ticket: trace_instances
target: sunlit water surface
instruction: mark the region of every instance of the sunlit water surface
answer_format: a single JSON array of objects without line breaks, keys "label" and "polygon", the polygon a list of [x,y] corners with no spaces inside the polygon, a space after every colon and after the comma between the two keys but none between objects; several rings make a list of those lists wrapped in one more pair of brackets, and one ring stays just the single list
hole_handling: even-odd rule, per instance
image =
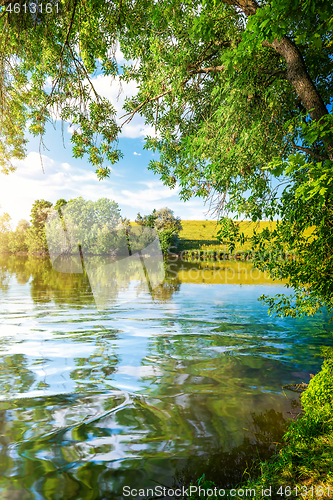
[{"label": "sunlit water surface", "polygon": [[310,374],[318,371],[322,361],[317,355],[321,345],[332,345],[332,330],[323,314],[302,320],[270,318],[257,298],[264,293],[282,293],[282,287],[265,282],[265,277],[253,274],[251,264],[242,262],[242,272],[234,263],[219,265],[220,275],[213,272],[213,263],[202,276],[203,264],[172,264],[165,283],[152,293],[146,292],[138,282],[127,281],[130,302],[115,302],[102,311],[97,309],[85,275],[62,275],[53,270],[48,260],[36,257],[0,257],[1,330],[0,415],[0,469],[1,499],[97,499],[119,497],[125,484],[137,489],[161,484],[170,486],[195,479],[196,474],[202,470],[217,475],[226,487],[240,481],[240,469],[250,465],[256,453],[272,453],[278,444],[283,423],[297,403],[298,396],[282,389],[283,385],[309,381]]}]

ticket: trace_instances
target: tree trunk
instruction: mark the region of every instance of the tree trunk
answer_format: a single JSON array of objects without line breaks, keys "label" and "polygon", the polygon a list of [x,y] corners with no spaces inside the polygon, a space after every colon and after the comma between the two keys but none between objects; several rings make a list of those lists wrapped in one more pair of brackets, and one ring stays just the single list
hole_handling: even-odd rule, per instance
[{"label": "tree trunk", "polygon": [[[283,36],[279,42],[276,38],[272,43],[265,41],[261,43],[265,47],[270,47],[277,51],[285,60],[287,65],[287,70],[286,77],[293,87],[295,91],[300,98],[305,108],[309,113],[312,120],[318,120],[329,113],[321,97],[308,73],[303,57],[296,45],[286,36]],[[240,8],[246,16],[254,15],[260,7],[255,0],[221,0],[225,3]],[[333,162],[333,144],[332,139],[323,139],[329,157]]]},{"label": "tree trunk", "polygon": [[[329,113],[321,97],[308,73],[303,57],[296,45],[287,37],[283,36],[280,41],[275,39],[272,44],[265,41],[261,44],[265,47],[272,47],[285,59],[287,66],[286,78],[290,82],[298,96],[299,96],[306,110],[309,112],[311,119],[317,121]],[[329,140],[324,140],[325,145],[330,159],[333,160],[333,143]]]}]

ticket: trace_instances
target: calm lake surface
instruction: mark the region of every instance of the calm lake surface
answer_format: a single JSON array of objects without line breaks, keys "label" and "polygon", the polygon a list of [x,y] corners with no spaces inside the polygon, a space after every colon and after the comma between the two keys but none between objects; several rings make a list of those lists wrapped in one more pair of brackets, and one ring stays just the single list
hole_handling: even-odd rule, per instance
[{"label": "calm lake surface", "polygon": [[0,375],[0,499],[104,499],[121,497],[124,484],[136,488],[188,484],[204,471],[224,487],[242,482],[241,472],[259,455],[262,459],[272,453],[280,441],[284,421],[297,405],[298,395],[281,387],[286,384],[305,382],[320,369],[322,358],[316,357],[322,345],[332,345],[332,327],[323,313],[303,320],[270,318],[257,298],[262,294],[282,293],[282,285],[274,285],[248,263],[234,262],[220,264],[170,263],[165,282],[151,293],[137,280],[125,279],[114,284],[113,302],[102,310],[97,310],[87,275],[61,274],[53,269],[47,258],[1,256],[0,263],[1,370]]}]

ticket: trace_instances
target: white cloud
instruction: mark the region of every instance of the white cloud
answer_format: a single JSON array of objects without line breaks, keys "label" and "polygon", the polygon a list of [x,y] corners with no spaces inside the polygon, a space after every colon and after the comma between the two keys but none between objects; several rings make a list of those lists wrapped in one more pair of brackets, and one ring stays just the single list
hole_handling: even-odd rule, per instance
[{"label": "white cloud", "polygon": [[72,167],[69,165],[71,164],[69,164],[65,162],[66,163],[62,163],[61,166],[65,171],[67,171],[71,170]]},{"label": "white cloud", "polygon": [[43,169],[45,173],[50,171],[54,165],[54,161],[50,158],[45,155],[42,155],[36,152],[30,152],[24,160],[17,160],[13,163],[16,166],[21,177],[31,178],[39,178],[43,173]]},{"label": "white cloud", "polygon": [[[138,184],[142,184],[146,186],[150,189],[160,189],[165,187],[163,183],[160,180],[156,179],[157,180],[147,181],[138,181]],[[173,193],[175,192],[174,190]]]},{"label": "white cloud", "polygon": [[112,167],[111,169],[110,167],[111,173],[110,178],[113,179],[111,178],[115,176],[118,177],[124,177],[124,175],[119,173],[118,169],[116,169]]},{"label": "white cloud", "polygon": [[[91,79],[91,80],[98,94],[106,98],[111,102],[115,109],[117,122],[120,126],[126,119],[126,117],[122,118],[120,117],[127,113],[123,108],[125,101],[125,97],[130,98],[137,94],[137,87],[136,82],[132,81],[128,82],[121,82],[119,76],[115,77],[109,76],[99,75]],[[154,127],[146,125],[143,117],[137,114],[136,114],[130,122],[122,127],[121,137],[133,138],[137,138],[149,135],[155,135],[155,131]]]},{"label": "white cloud", "polygon": [[[135,191],[123,189],[120,195],[115,194],[115,199],[117,202],[135,209],[140,210],[150,211],[156,208],[160,208],[170,202],[173,197],[177,196],[178,189],[172,190],[165,186],[159,181],[154,181],[150,182],[137,182],[137,184],[145,184],[148,189],[139,189]],[[168,199],[168,202],[164,201]]]},{"label": "white cloud", "polygon": [[155,130],[153,126],[146,125],[142,122],[145,120],[138,115],[133,118],[130,124],[125,124],[122,128],[121,137],[133,138],[133,139],[141,137],[150,136],[155,136]]},{"label": "white cloud", "polygon": [[134,155],[141,156],[141,153],[138,153],[134,151],[133,154]]},{"label": "white cloud", "polygon": [[212,220],[212,216],[208,212],[208,206],[204,206],[203,200],[190,200],[185,203],[178,201],[173,203],[171,207],[174,212],[175,216],[180,216],[182,220]]},{"label": "white cloud", "polygon": [[171,192],[168,188],[164,188],[159,190],[157,189],[150,189],[134,192],[126,190],[122,190],[121,193],[128,198],[129,203],[127,204],[133,205],[134,200],[140,200],[144,199],[146,201],[156,201],[164,199],[169,198],[175,194]]},{"label": "white cloud", "polygon": [[130,61],[126,61],[126,60],[123,54],[118,45],[115,53],[115,57],[118,64],[118,65],[127,62],[128,64],[132,62]]},{"label": "white cloud", "polygon": [[21,218],[29,219],[32,203],[38,199],[44,199],[55,203],[57,199],[62,198],[69,199],[81,196],[87,199],[97,200],[98,198],[105,197],[115,199],[113,189],[115,183],[113,180],[111,188],[110,182],[106,183],[101,183],[93,171],[71,166],[69,163],[62,163],[54,161],[46,155],[42,155],[44,170],[44,174],[41,166],[40,155],[36,152],[30,152],[24,160],[16,161],[14,165],[18,167],[15,173],[5,176],[1,176],[0,190],[1,210],[9,213],[12,218],[12,226],[14,227]]},{"label": "white cloud", "polygon": [[[131,176],[129,168],[127,166],[123,176],[120,169],[113,169],[110,178],[100,182],[90,165],[88,169],[77,166],[77,162],[65,162],[55,161],[46,155],[42,155],[44,170],[43,174],[39,153],[35,151],[29,153],[25,160],[16,161],[17,171],[11,175],[1,177],[0,190],[1,211],[9,213],[12,218],[13,228],[21,218],[30,219],[31,207],[35,200],[44,199],[55,203],[59,198],[72,199],[80,196],[95,201],[101,197],[105,197],[116,201],[120,206],[123,215],[134,220],[136,212],[150,213],[154,208],[158,209],[167,206],[184,219],[202,220],[207,218],[206,214],[208,207],[204,207],[202,200],[194,199],[186,203],[181,202],[178,197],[179,187],[177,186],[172,190],[163,185],[162,181],[153,178],[153,174],[144,181],[135,181]],[[86,166],[82,161],[80,165]]]}]

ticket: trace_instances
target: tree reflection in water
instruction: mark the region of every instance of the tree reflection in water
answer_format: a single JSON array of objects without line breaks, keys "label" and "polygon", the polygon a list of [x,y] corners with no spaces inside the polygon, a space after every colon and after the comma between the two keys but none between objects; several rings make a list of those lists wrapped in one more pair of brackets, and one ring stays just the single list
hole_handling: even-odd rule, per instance
[{"label": "tree reflection in water", "polygon": [[[251,464],[256,458],[265,459],[281,441],[288,403],[281,393],[281,385],[292,381],[292,373],[301,370],[305,360],[313,374],[312,356],[328,333],[317,318],[315,327],[268,321],[260,305],[254,305],[253,289],[250,298],[238,288],[233,292],[228,288],[194,286],[193,281],[183,285],[177,273],[167,273],[164,283],[146,294],[144,300],[101,312],[96,309],[89,281],[85,274],[61,274],[53,269],[48,259],[29,257],[0,258],[0,269],[4,276],[17,278],[3,294],[1,317],[5,331],[0,340],[2,370],[0,374],[0,477],[1,499],[92,500],[119,498],[123,486],[152,487],[159,483],[168,485],[194,482],[203,473],[223,488],[244,482],[244,470],[252,473]],[[120,275],[114,275],[114,295],[131,287],[131,277],[125,274],[120,288]],[[135,293],[144,292],[143,283],[138,279],[135,283]],[[186,280],[195,275],[188,272]]]},{"label": "tree reflection in water", "polygon": [[[256,465],[277,450],[285,429],[286,419],[281,413],[271,409],[259,414],[252,413],[249,425],[251,431],[241,444],[229,450],[225,450],[220,446],[207,452],[181,459],[155,457],[151,446],[139,458],[133,446],[144,429],[145,441],[152,443],[163,429],[157,415],[151,420],[147,419],[147,413],[140,411],[140,401],[132,401],[119,421],[116,414],[127,399],[120,392],[108,395],[96,394],[80,397],[68,395],[24,401],[25,408],[20,408],[21,401],[7,403],[7,409],[0,412],[1,451],[0,456],[0,486],[3,490],[1,498],[13,498],[13,482],[16,490],[21,492],[21,498],[44,498],[48,500],[60,498],[82,500],[88,499],[119,498],[124,484],[133,487],[152,487],[169,479],[162,476],[174,470],[173,484],[169,482],[168,486],[190,486],[204,473],[206,478],[222,488],[229,488],[245,483],[248,477],[255,474]],[[106,459],[112,450],[116,454],[119,444],[127,438],[119,429],[126,422],[128,435],[132,436],[132,444],[128,443],[127,453],[119,456],[120,463]],[[89,407],[96,414],[89,422],[85,418]],[[34,426],[26,417],[30,414],[35,422]],[[123,468],[121,466],[122,456],[127,458]],[[158,442],[155,451],[159,449]]]},{"label": "tree reflection in water", "polygon": [[[206,480],[214,482],[217,487],[228,489],[246,484],[247,480],[256,476],[260,468],[260,463],[269,458],[280,450],[283,440],[283,436],[286,430],[286,425],[289,420],[281,412],[277,412],[273,409],[269,409],[264,412],[259,414],[251,413],[251,419],[249,423],[248,436],[245,436],[242,443],[228,451],[221,448],[217,448],[199,456],[192,456],[182,463],[178,463],[173,486],[178,487],[187,486],[191,484],[197,484],[197,480],[204,474]],[[296,406],[300,409],[300,402],[295,400]]]}]

